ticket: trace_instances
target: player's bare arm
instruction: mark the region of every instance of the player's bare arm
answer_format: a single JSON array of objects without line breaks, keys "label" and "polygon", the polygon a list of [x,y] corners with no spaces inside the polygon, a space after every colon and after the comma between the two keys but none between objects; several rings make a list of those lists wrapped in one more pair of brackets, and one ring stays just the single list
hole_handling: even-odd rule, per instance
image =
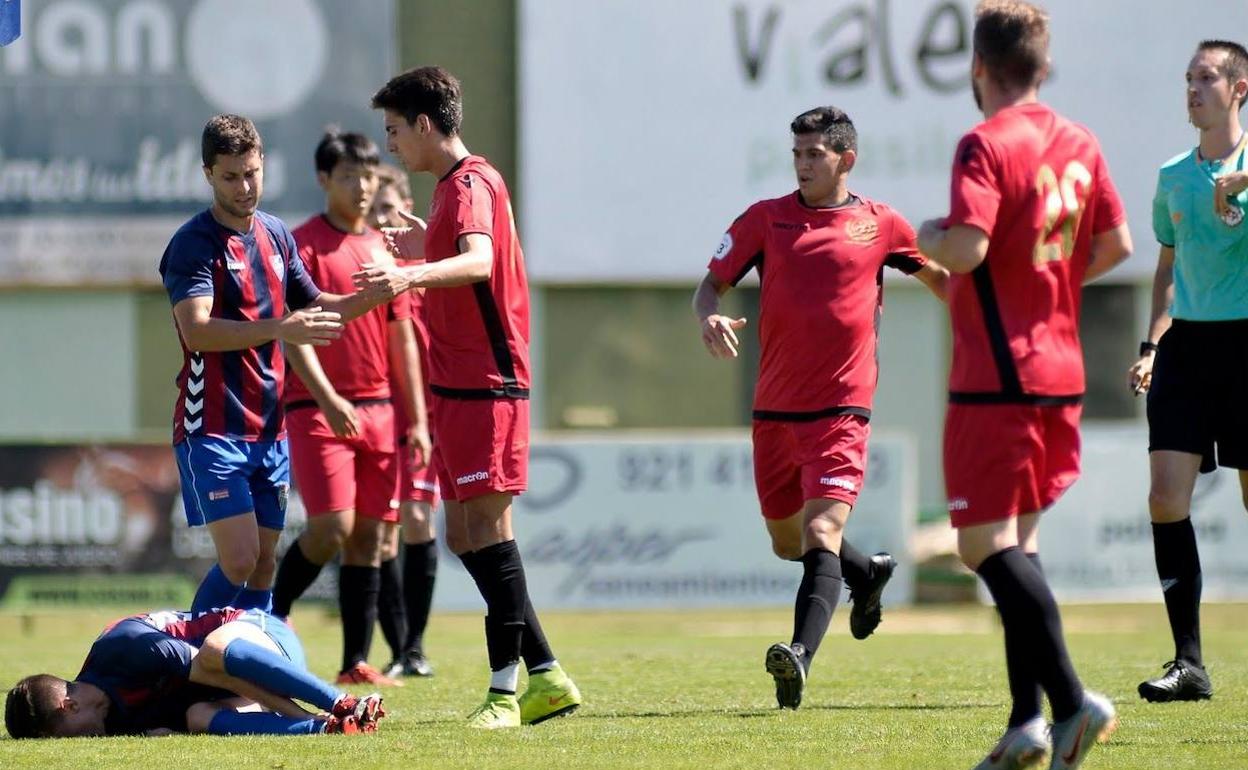
[{"label": "player's bare arm", "polygon": [[190,350],[204,352],[244,350],[276,340],[294,344],[327,345],[341,335],[342,317],[340,313],[315,306],[292,312],[281,318],[265,319],[253,321],[236,321],[212,317],[213,301],[210,296],[185,298],[174,306],[173,311],[179,332]]},{"label": "player's bare arm", "polygon": [[308,389],[328,422],[335,436],[339,438],[354,438],[360,434],[360,422],[352,402],[338,394],[323,369],[313,348],[308,345],[285,345],[286,358],[292,369]]},{"label": "player's bare arm", "polygon": [[391,371],[397,383],[403,406],[409,418],[407,433],[407,450],[412,453],[412,459],[417,467],[424,467],[429,461],[432,446],[430,437],[424,393],[424,382],[412,323],[405,318],[389,322],[388,331],[388,340]]},{"label": "player's bare arm", "polygon": [[1088,283],[1103,275],[1128,258],[1132,252],[1133,246],[1128,226],[1125,222],[1105,232],[1094,234],[1092,241],[1091,258],[1083,282]]},{"label": "player's bare arm", "polygon": [[912,275],[929,289],[934,296],[942,301],[946,301],[949,271],[941,265],[933,261],[929,261]]},{"label": "player's bare arm", "polygon": [[[439,288],[459,286],[486,281],[491,277],[494,259],[492,237],[483,233],[470,233],[458,238],[459,254],[445,259],[402,267],[394,266],[372,265],[353,276],[356,286],[365,291],[381,291],[393,297],[405,291],[417,288]],[[420,257],[408,257],[404,251],[394,255],[402,259],[415,259]]]},{"label": "player's bare arm", "polygon": [[919,250],[929,259],[944,267],[951,273],[969,273],[979,266],[986,257],[989,244],[988,234],[977,228],[965,225],[956,225],[950,228],[946,228],[942,219],[930,219],[922,224],[917,235]]},{"label": "player's bare arm", "polygon": [[740,343],[735,331],[745,326],[748,321],[744,318],[733,319],[719,314],[719,298],[730,289],[730,285],[717,279],[709,272],[699,285],[693,298],[693,309],[700,322],[702,339],[710,354],[716,358],[737,358]]},{"label": "player's bare arm", "polygon": [[[1145,342],[1156,345],[1171,325],[1169,310],[1173,300],[1174,288],[1174,264],[1175,254],[1173,246],[1163,246],[1159,250],[1158,264],[1154,275],[1149,329]],[[1155,349],[1146,349],[1128,372],[1128,384],[1136,395],[1147,392],[1151,386],[1151,381],[1155,356]]]}]

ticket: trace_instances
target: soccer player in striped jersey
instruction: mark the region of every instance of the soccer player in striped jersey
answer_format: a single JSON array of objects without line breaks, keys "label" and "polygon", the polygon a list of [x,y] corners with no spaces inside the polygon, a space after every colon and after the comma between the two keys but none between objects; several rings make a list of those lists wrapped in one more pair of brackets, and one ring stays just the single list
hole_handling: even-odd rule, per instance
[{"label": "soccer player in striped jersey", "polygon": [[177,378],[179,394],[174,411],[173,441],[188,524],[208,527],[218,558],[198,588],[192,610],[229,606],[270,609],[276,543],[284,525],[289,479],[289,459],[281,399],[285,378],[285,361],[279,343],[325,345],[340,335],[343,323],[388,300],[383,292],[358,292],[348,295],[321,292],[305,271],[290,231],[282,221],[257,209],[263,192],[263,146],[252,121],[236,115],[217,115],[206,124],[202,138],[203,172],[214,196],[211,207],[192,218],[175,232],[160,261],[160,274],[171,301],[184,361]]}]

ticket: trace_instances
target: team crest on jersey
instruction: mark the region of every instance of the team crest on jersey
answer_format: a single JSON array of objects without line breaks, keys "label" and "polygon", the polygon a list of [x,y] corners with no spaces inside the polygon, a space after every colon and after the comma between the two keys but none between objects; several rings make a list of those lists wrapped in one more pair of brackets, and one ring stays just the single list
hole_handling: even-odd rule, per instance
[{"label": "team crest on jersey", "polygon": [[274,251],[270,257],[272,266],[279,279],[283,277],[284,273],[284,259],[280,251]]},{"label": "team crest on jersey", "polygon": [[863,219],[854,219],[848,222],[845,229],[846,235],[849,240],[858,243],[868,243],[875,239],[879,231],[879,225],[874,219]]},{"label": "team crest on jersey", "polygon": [[466,188],[471,189],[473,185],[473,178],[471,174],[465,174],[459,178],[460,181]]}]

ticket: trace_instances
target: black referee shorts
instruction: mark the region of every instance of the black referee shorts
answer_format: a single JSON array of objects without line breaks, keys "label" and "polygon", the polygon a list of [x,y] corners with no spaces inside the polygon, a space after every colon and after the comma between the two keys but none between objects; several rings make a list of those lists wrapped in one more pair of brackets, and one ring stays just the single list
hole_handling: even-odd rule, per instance
[{"label": "black referee shorts", "polygon": [[1147,415],[1149,426],[1149,451],[1169,450],[1201,455],[1201,473],[1211,472],[1219,466],[1248,470],[1248,319],[1211,322],[1184,321],[1176,319],[1160,341],[1147,400]]}]

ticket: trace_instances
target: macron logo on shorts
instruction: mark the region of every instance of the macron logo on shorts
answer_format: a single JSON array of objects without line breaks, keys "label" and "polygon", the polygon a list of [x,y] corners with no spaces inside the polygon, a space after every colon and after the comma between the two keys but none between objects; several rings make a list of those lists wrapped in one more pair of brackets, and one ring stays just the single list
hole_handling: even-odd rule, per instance
[{"label": "macron logo on shorts", "polygon": [[965,511],[969,509],[969,502],[964,498],[954,498],[948,502],[948,509],[950,512]]},{"label": "macron logo on shorts", "polygon": [[838,487],[846,490],[852,492],[856,491],[856,486],[852,480],[841,477],[820,477],[820,483],[826,486]]},{"label": "macron logo on shorts", "polygon": [[489,479],[489,475],[487,471],[479,471],[456,478],[456,484],[461,485],[482,481],[486,481]]}]

